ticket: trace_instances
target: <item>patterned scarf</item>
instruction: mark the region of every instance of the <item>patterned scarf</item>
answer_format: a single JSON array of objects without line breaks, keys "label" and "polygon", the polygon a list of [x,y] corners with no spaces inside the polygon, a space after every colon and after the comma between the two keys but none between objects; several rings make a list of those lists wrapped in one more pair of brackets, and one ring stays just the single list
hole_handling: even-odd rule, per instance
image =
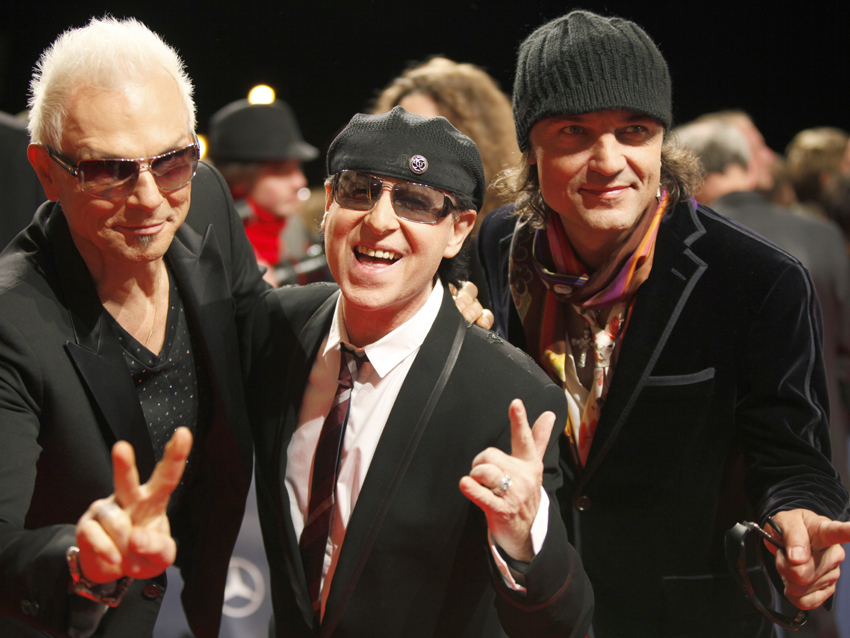
[{"label": "patterned scarf", "polygon": [[[603,266],[590,275],[571,246],[557,214],[550,213],[545,230],[534,230],[526,223],[518,222],[512,241],[509,277],[512,295],[524,328],[528,352],[567,393],[570,419],[565,431],[570,438],[578,468],[584,466],[610,381],[610,368],[625,329],[634,294],[650,273],[659,225],[668,207],[669,194],[664,190],[659,201],[648,207],[628,237],[615,249]],[[579,383],[572,349],[567,342],[567,310],[571,304],[586,323],[583,334],[572,339],[572,346],[577,347],[581,359],[592,351],[594,370],[593,383],[589,392]],[[599,310],[611,309],[604,325],[598,325]]]}]

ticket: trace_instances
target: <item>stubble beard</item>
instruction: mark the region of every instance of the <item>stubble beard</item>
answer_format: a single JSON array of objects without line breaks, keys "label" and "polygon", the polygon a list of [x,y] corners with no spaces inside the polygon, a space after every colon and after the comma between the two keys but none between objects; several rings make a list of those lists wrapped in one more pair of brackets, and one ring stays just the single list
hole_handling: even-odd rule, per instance
[{"label": "stubble beard", "polygon": [[134,238],[135,242],[142,247],[146,248],[152,244],[158,233],[157,234],[145,235],[139,235]]}]

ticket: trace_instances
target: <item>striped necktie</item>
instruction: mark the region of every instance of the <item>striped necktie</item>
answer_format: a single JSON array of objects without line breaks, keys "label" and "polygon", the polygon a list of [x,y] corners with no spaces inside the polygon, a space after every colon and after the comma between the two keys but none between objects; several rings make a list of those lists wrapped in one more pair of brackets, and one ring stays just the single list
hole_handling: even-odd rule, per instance
[{"label": "striped necktie", "polygon": [[368,359],[364,356],[358,356],[342,344],[340,356],[340,368],[338,386],[332,405],[323,425],[315,453],[307,518],[299,543],[303,561],[309,596],[318,620],[321,604],[321,583],[335,495],[335,488],[341,455],[343,439],[349,411],[351,391],[363,362]]}]

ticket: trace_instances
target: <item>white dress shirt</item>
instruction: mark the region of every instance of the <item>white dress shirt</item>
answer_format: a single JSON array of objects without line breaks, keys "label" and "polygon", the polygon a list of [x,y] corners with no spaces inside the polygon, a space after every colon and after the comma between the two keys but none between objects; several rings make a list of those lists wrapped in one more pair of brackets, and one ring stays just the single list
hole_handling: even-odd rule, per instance
[{"label": "white dress shirt", "polygon": [[[438,315],[444,292],[438,277],[434,287],[425,304],[412,318],[379,340],[360,349],[353,348],[349,343],[341,312],[342,296],[338,299],[329,333],[320,349],[312,367],[302,402],[297,428],[288,444],[285,483],[290,502],[290,512],[295,533],[300,538],[308,512],[313,458],[324,421],[329,411],[337,389],[340,361],[340,344],[345,343],[350,348],[366,354],[368,361],[363,363],[351,392],[348,422],[345,430],[322,578],[320,615],[324,613],[331,582],[348,524],[384,428],[399,392],[421,346]],[[548,498],[543,490],[543,498],[532,531],[534,551],[539,552],[548,528]],[[506,564],[492,547],[497,564],[509,587],[523,591],[510,574]]]}]

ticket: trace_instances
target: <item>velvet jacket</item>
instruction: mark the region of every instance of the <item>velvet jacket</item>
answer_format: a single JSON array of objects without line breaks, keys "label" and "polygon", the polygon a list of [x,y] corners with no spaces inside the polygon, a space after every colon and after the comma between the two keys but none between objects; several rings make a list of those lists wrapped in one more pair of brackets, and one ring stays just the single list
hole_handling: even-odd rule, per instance
[{"label": "velvet jacket", "polygon": [[[111,446],[121,438],[133,443],[142,482],[154,467],[154,454],[138,395],[116,337],[86,267],[73,242],[60,204],[49,202],[40,207],[32,224],[0,255],[0,634],[5,638],[40,635],[35,629],[64,636],[73,611],[91,602],[69,593],[70,577],[64,551],[75,542],[74,525],[91,502],[112,493]],[[189,324],[199,340],[215,398],[209,431],[196,434],[195,475],[176,511],[169,511],[172,532],[178,542],[178,561],[185,583],[183,605],[196,637],[217,637],[230,552],[238,533],[251,475],[251,444],[244,404],[237,326],[247,314],[251,300],[264,289],[252,251],[220,175],[202,163],[192,184],[191,208],[165,256],[177,281]],[[135,582],[119,606],[105,614],[96,635],[142,638],[152,633],[166,583],[162,578]]]},{"label": "velvet jacket", "polygon": [[[314,636],[439,637],[503,636],[500,621],[509,636],[548,637],[583,637],[589,624],[594,597],[558,513],[555,489],[561,484],[556,433],[545,456],[544,486],[551,498],[549,531],[541,551],[527,569],[528,593],[522,596],[506,587],[492,564],[483,512],[463,496],[457,484],[469,471],[474,456],[489,446],[510,450],[509,402],[517,396],[525,401],[531,423],[544,410],[554,410],[562,420],[566,410],[564,396],[529,358],[491,333],[466,325],[447,293],[437,318],[419,350],[389,416],[346,531],[321,627],[315,626],[285,484],[288,445],[296,427],[302,398],[318,350],[329,330],[337,297],[335,285],[317,284],[301,288],[286,288],[269,292],[253,323],[248,404],[256,451],[256,483],[261,524],[270,565],[276,635],[282,638]],[[427,407],[457,337],[464,338],[453,369],[430,414]]]},{"label": "velvet jacket", "polygon": [[[575,468],[563,436],[561,464],[566,480],[558,495],[564,520],[594,587],[596,603],[592,634],[595,638],[685,636],[770,636],[773,627],[748,603],[734,581],[724,557],[724,532],[740,520],[760,520],[776,511],[802,507],[837,519],[843,514],[848,497],[829,461],[828,402],[821,347],[821,319],[811,280],[800,262],[760,237],[689,200],[676,206],[661,222],[651,274],[638,291],[585,469]],[[507,272],[515,221],[508,206],[488,216],[479,235],[479,253],[488,278],[498,332],[522,348],[526,340],[510,295]]]}]

